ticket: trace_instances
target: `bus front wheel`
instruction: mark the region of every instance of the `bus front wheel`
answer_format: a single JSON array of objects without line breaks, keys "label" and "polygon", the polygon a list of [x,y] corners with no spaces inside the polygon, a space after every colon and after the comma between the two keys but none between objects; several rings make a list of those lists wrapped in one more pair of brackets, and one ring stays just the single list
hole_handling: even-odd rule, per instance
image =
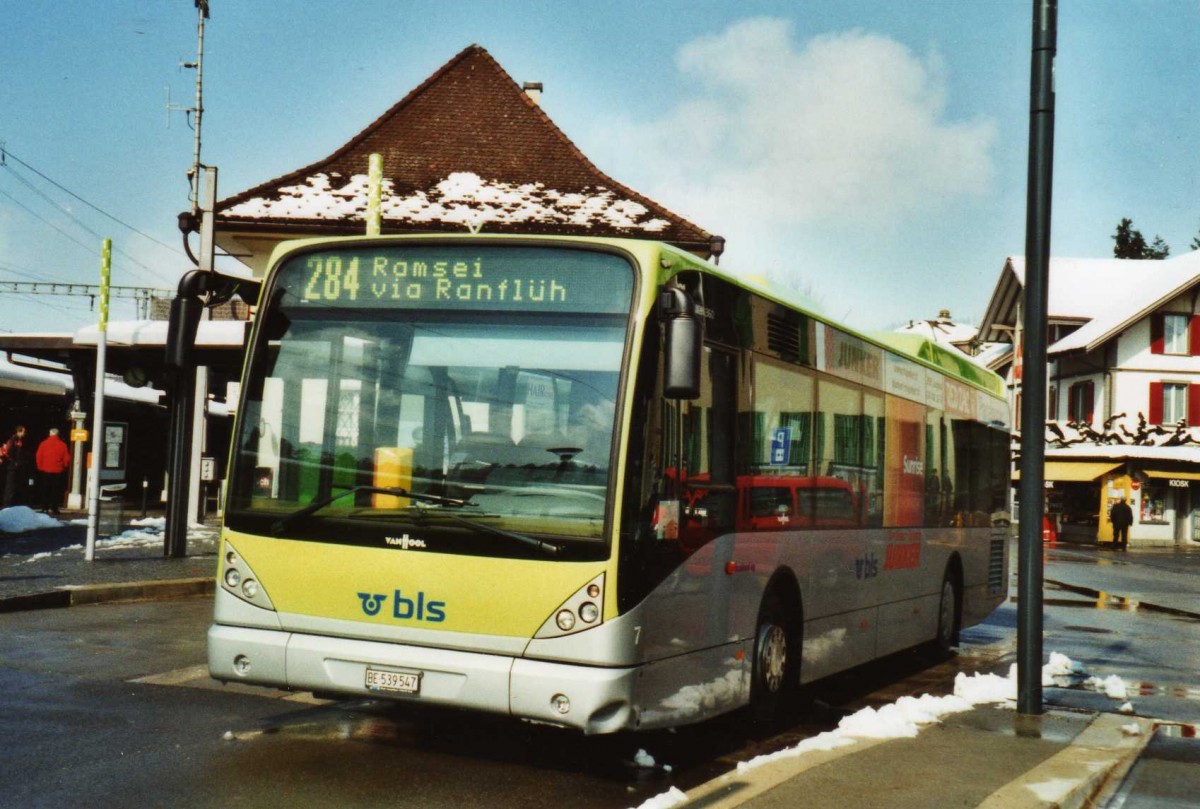
[{"label": "bus front wheel", "polygon": [[761,611],[756,632],[751,685],[751,714],[756,725],[770,725],[781,719],[791,706],[798,688],[798,671],[800,655],[800,645],[795,620],[776,596],[768,596]]}]

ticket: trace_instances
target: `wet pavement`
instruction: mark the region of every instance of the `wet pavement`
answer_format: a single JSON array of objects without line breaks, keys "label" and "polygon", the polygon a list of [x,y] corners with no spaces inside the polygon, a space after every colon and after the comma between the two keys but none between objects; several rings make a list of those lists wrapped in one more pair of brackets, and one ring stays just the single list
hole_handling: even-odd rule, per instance
[{"label": "wet pavement", "polygon": [[[925,728],[915,739],[862,742],[846,750],[822,752],[748,772],[734,771],[658,804],[712,807],[750,806],[759,809],[828,805],[830,794],[858,806],[1106,806],[1111,807],[1190,806],[1200,784],[1200,743],[1195,738],[1200,716],[1200,660],[1190,663],[1200,645],[1200,548],[1135,548],[1119,553],[1100,547],[1059,544],[1045,547],[1046,653],[1057,649],[1073,657],[1091,655],[1090,667],[1103,678],[1110,669],[1126,679],[1128,709],[1100,689],[1070,684],[1045,688],[1046,716],[1021,718],[1009,709],[978,707]],[[211,591],[217,563],[218,533],[214,526],[195,526],[189,532],[187,557],[178,560],[164,556],[161,526],[128,520],[100,539],[92,563],[83,558],[88,526],[75,515],[76,521],[21,534],[0,534],[0,612],[110,600],[151,599]],[[1012,642],[1015,607],[1010,601],[985,624],[970,631],[977,642]],[[1139,615],[1155,616],[1152,629],[1131,630]]]}]

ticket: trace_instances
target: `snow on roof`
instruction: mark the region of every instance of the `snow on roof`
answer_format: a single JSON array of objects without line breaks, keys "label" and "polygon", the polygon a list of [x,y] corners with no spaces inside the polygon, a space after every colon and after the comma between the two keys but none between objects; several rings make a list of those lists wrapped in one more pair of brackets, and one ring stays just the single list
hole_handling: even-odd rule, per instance
[{"label": "snow on roof", "polygon": [[[1092,319],[1120,305],[1127,295],[1133,292],[1138,283],[1139,264],[1148,262],[1120,259],[1050,258],[1047,313],[1051,317]],[[1008,261],[1021,286],[1025,287],[1025,257],[1012,256]]]},{"label": "snow on roof", "polygon": [[[64,396],[74,391],[74,382],[69,372],[64,371],[40,370],[13,364],[2,354],[0,354],[0,388],[14,388],[33,393]],[[105,382],[105,393],[107,397],[129,401],[157,404],[164,392],[150,388],[134,388],[108,375]]]},{"label": "snow on roof", "polygon": [[976,336],[978,329],[974,325],[956,323],[952,319],[948,310],[942,310],[936,319],[920,320],[912,320],[906,325],[896,329],[897,332],[918,334],[939,343],[946,344],[961,344],[968,343]]},{"label": "snow on roof", "polygon": [[[416,190],[406,195],[395,195],[393,181],[385,180],[382,187],[381,217],[387,221],[416,224],[438,222],[478,226],[488,223],[511,224],[551,224],[590,228],[594,225],[659,234],[672,223],[663,218],[648,217],[649,209],[639,201],[618,195],[604,186],[591,188],[584,192],[560,192],[537,182],[519,184],[485,180],[472,171],[454,172],[427,190]],[[368,177],[365,173],[352,176],[349,182],[333,187],[341,175],[318,172],[305,178],[304,182],[280,187],[268,195],[248,198],[224,210],[223,215],[230,218],[320,220],[362,220],[368,204]]]},{"label": "snow on roof", "polygon": [[0,352],[0,388],[15,388],[30,392],[57,395],[65,394],[72,386],[71,377],[67,374],[46,370],[35,369],[10,362],[4,354]]},{"label": "snow on roof", "polygon": [[1011,353],[1013,348],[1011,343],[1001,342],[985,343],[980,349],[978,354],[972,357],[973,360],[987,368],[994,370],[1001,360]]},{"label": "snow on roof", "polygon": [[1200,250],[1171,259],[1146,261],[1114,260],[1125,268],[1124,282],[1120,291],[1112,294],[1108,306],[1096,314],[1091,321],[1049,347],[1048,353],[1057,354],[1080,349],[1092,349],[1173,298],[1200,279]]},{"label": "snow on roof", "polygon": [[[109,323],[106,342],[113,345],[132,346],[165,346],[169,321],[115,321]],[[200,321],[195,344],[199,347],[240,347],[244,344],[248,321]],[[98,343],[98,326],[90,325],[75,332],[73,342],[78,345],[94,345]]]},{"label": "snow on roof", "polygon": [[1168,461],[1200,464],[1200,446],[1166,446],[1077,444],[1069,447],[1058,449],[1047,447],[1045,451],[1045,459],[1058,461],[1110,459],[1114,460],[1129,459],[1148,461]]}]

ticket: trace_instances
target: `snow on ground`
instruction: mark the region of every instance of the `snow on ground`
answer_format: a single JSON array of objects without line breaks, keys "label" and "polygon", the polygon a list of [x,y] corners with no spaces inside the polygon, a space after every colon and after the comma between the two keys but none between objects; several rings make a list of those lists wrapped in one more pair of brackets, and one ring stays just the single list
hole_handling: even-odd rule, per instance
[{"label": "snow on ground", "polygon": [[0,509],[0,532],[9,533],[23,533],[39,529],[57,527],[62,526],[63,522],[53,517],[36,511],[26,506],[15,506],[7,508]]},{"label": "snow on ground", "polygon": [[[771,762],[798,757],[815,750],[830,750],[853,745],[863,739],[914,738],[922,727],[937,723],[945,716],[970,710],[978,705],[997,704],[1015,708],[1017,697],[1017,667],[1014,663],[1006,677],[993,674],[957,674],[953,694],[937,697],[926,694],[920,697],[902,697],[894,703],[876,709],[869,707],[842,719],[837,729],[809,738],[792,747],[738,763],[737,772],[742,773]],[[1113,699],[1126,699],[1124,681],[1116,674],[1105,680],[1095,677],[1084,679],[1085,671],[1082,665],[1054,651],[1042,671],[1043,685],[1062,685],[1067,681],[1076,682],[1087,688],[1103,692]],[[687,802],[687,795],[673,786],[669,791],[655,796],[640,804],[636,809],[669,809]],[[653,757],[639,749],[639,755],[653,762]],[[1121,709],[1132,708],[1127,702]]]},{"label": "snow on ground", "polygon": [[[97,537],[96,552],[137,548],[161,548],[167,520],[161,516],[142,519],[134,519],[129,522],[131,527],[118,535]],[[40,529],[60,527],[64,525],[87,526],[88,518],[78,518],[65,522],[33,510],[25,505],[0,509],[0,532],[11,534],[24,533]],[[82,550],[82,545],[77,544],[63,547],[54,552],[40,552],[32,555],[23,562],[28,564],[69,551]],[[217,528],[200,524],[190,524],[188,530],[189,537],[203,537],[207,534],[217,535]]]}]

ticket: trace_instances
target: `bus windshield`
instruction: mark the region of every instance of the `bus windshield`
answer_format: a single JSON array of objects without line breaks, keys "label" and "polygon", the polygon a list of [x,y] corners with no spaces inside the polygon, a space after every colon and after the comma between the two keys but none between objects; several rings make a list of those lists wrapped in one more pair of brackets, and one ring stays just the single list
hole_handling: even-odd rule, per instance
[{"label": "bus windshield", "polygon": [[227,525],[268,534],[267,524],[287,525],[287,536],[344,541],[333,535],[345,525],[421,527],[423,533],[462,533],[473,522],[504,531],[596,540],[603,536],[619,380],[634,286],[630,262],[616,255],[558,248],[393,245],[302,255],[284,264],[269,289],[239,415]]}]

